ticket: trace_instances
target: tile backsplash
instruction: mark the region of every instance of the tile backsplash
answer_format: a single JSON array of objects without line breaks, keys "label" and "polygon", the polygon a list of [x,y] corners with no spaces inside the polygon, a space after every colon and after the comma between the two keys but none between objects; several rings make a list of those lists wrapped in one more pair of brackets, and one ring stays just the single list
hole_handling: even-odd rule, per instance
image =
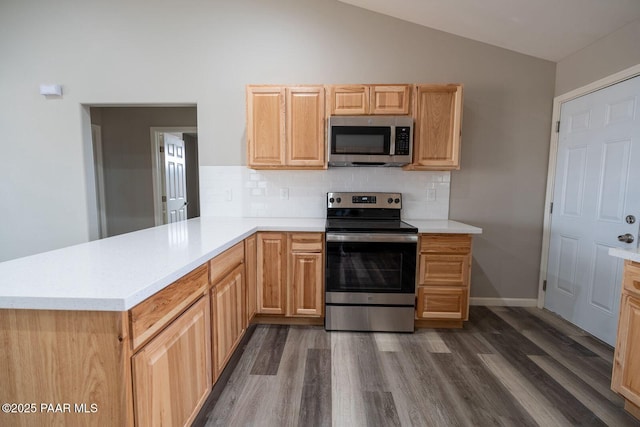
[{"label": "tile backsplash", "polygon": [[200,166],[200,207],[202,216],[243,217],[301,217],[324,218],[326,214],[326,193],[333,191],[365,191],[398,192],[403,194],[403,218],[412,219],[447,219],[449,208],[450,172],[430,172],[404,171],[400,168],[360,167],[330,168],[326,170],[292,170],[253,170],[243,166]]}]

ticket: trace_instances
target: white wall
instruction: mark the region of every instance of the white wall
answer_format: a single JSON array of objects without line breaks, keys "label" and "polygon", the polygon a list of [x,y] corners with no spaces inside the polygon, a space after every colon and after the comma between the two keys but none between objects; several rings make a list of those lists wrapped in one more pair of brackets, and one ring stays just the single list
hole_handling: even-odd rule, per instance
[{"label": "white wall", "polygon": [[[196,104],[198,109],[199,157],[201,166],[239,166],[245,163],[245,84],[273,84],[461,82],[465,85],[463,129],[462,169],[451,173],[450,217],[482,227],[487,231],[474,242],[473,296],[536,297],[537,285],[550,123],[555,74],[555,64],[391,18],[331,0],[160,1],[90,2],[82,0],[5,0],[0,7],[0,121],[6,165],[1,171],[0,260],[7,259],[89,240],[91,184],[86,181],[83,149],[89,139],[82,104]],[[65,93],[62,99],[48,100],[37,94],[39,83],[62,83]]]},{"label": "white wall", "polygon": [[557,96],[571,91],[640,63],[640,19],[630,23],[572,55],[558,62],[557,67],[555,94]]}]

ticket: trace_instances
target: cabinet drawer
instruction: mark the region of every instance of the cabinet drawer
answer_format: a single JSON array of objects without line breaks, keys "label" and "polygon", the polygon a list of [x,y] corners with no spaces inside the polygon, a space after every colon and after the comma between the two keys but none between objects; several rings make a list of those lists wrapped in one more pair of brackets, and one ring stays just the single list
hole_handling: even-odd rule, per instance
[{"label": "cabinet drawer", "polygon": [[244,263],[244,241],[235,245],[221,254],[209,261],[210,275],[209,280],[211,284],[216,283],[222,279],[238,265]]},{"label": "cabinet drawer", "polygon": [[418,280],[419,285],[454,286],[461,286],[466,287],[469,285],[470,265],[470,255],[450,255],[430,254],[420,254],[419,267],[419,275]]},{"label": "cabinet drawer", "polygon": [[417,316],[418,319],[435,319],[464,320],[468,320],[468,292],[466,288],[446,288],[418,287]]},{"label": "cabinet drawer", "polygon": [[162,329],[173,319],[183,312],[190,304],[203,294],[208,284],[208,265],[204,264],[134,307],[130,311],[131,332],[134,350]]},{"label": "cabinet drawer", "polygon": [[640,296],[640,263],[626,260],[625,263],[623,285],[623,289],[637,296]]},{"label": "cabinet drawer", "polygon": [[324,237],[323,233],[289,233],[290,243],[290,248],[291,252],[321,252],[323,248]]},{"label": "cabinet drawer", "polygon": [[436,253],[459,254],[468,254],[471,250],[471,236],[464,234],[421,234],[420,239],[420,253]]}]

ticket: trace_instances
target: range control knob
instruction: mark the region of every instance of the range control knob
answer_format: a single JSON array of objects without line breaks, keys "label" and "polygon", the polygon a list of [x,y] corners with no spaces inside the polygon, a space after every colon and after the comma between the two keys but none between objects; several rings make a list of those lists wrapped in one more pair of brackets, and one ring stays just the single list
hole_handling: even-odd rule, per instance
[{"label": "range control knob", "polygon": [[388,205],[389,204],[393,203],[393,198],[388,198],[387,203],[388,201]]},{"label": "range control knob", "polygon": [[396,198],[395,201],[396,204],[399,204],[400,203],[400,199],[398,198]]},{"label": "range control knob", "polygon": [[334,203],[335,201],[335,200],[332,196],[329,200],[330,203]]},{"label": "range control knob", "polygon": [[341,199],[339,196],[336,201],[338,202],[336,203],[341,203]]}]

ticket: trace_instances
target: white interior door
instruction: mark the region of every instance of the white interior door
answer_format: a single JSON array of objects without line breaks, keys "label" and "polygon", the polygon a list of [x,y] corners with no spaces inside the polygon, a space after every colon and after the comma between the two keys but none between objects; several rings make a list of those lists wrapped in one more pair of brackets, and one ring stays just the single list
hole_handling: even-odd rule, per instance
[{"label": "white interior door", "polygon": [[[564,103],[561,109],[560,124],[547,275],[547,287],[544,306],[611,345],[615,345],[621,283],[622,261],[607,254],[610,247],[636,248],[638,244],[638,226],[640,217],[640,114],[637,109],[640,96],[640,76]],[[618,237],[628,233],[633,238],[633,242],[620,241]],[[626,220],[629,215],[635,216],[636,221]]]},{"label": "white interior door", "polygon": [[185,158],[185,149],[183,140],[179,137],[170,133],[163,133],[164,147],[164,164],[165,186],[165,196],[166,200],[165,209],[165,223],[173,223],[179,221],[183,221],[187,219],[186,177]]}]

